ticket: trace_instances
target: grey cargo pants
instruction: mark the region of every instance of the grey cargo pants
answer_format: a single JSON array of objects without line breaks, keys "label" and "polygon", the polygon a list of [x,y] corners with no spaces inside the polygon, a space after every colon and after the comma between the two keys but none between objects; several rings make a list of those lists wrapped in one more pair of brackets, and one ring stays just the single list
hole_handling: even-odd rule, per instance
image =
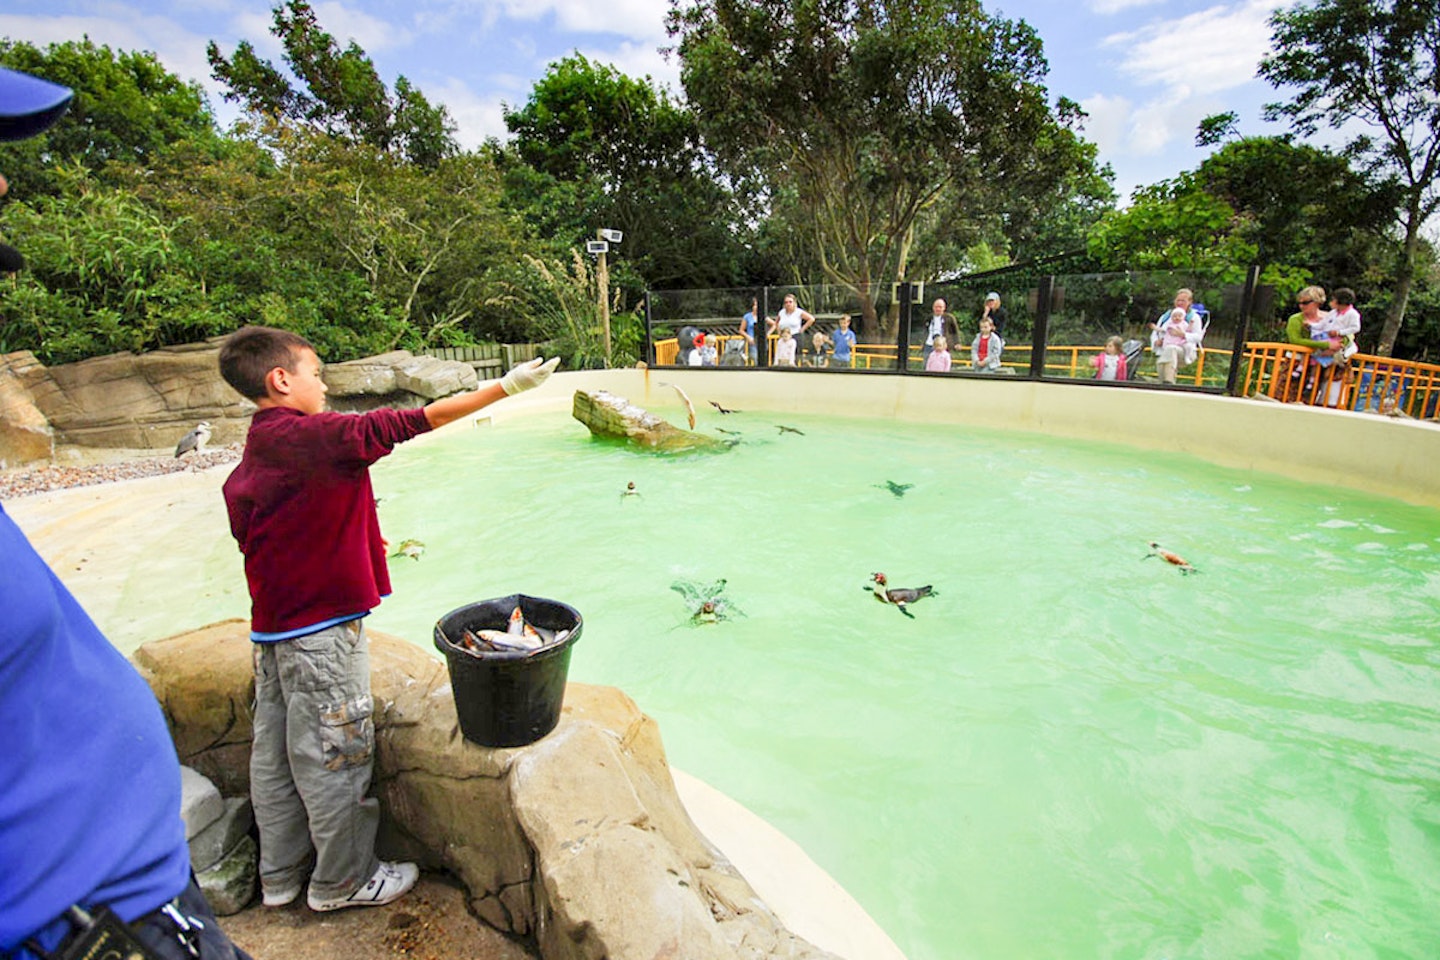
[{"label": "grey cargo pants", "polygon": [[365,796],[371,782],[374,750],[373,701],[370,694],[368,642],[361,619],[357,619],[308,635],[278,642],[254,644],[255,704],[251,765],[251,795],[260,837],[260,874],[263,890],[290,890],[303,882],[313,854],[312,893],[321,898],[345,897],[367,882],[379,867],[374,847],[379,815],[378,800]]}]

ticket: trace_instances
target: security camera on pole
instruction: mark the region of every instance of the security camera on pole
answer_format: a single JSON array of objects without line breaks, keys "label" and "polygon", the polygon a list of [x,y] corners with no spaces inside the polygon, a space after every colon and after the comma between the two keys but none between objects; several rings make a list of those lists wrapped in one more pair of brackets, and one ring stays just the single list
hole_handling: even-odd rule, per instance
[{"label": "security camera on pole", "polygon": [[603,329],[605,364],[608,369],[611,365],[611,344],[610,321],[608,298],[608,276],[607,255],[610,243],[620,243],[623,238],[623,231],[607,228],[597,228],[597,240],[587,242],[587,251],[597,255],[597,281],[599,308]]}]

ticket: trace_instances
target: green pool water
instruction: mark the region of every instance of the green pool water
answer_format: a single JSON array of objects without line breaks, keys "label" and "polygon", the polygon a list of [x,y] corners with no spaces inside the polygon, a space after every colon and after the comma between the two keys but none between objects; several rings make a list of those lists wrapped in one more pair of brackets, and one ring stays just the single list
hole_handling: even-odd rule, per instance
[{"label": "green pool water", "polygon": [[[659,722],[671,761],[740,801],[793,838],[859,900],[912,960],[1047,958],[1433,958],[1440,948],[1440,513],[1356,493],[1212,467],[1193,458],[997,431],[747,412],[727,417],[701,413],[701,430],[736,429],[742,442],[724,455],[659,457],[596,441],[567,414],[538,415],[403,447],[373,470],[386,537],[424,541],[423,559],[391,561],[395,590],[371,623],[429,647],[434,621],[456,606],[518,591],[571,602],[587,619],[571,663],[570,679],[620,686]],[[234,545],[206,544],[186,576],[204,576],[215,614],[244,612]],[[719,579],[746,618],[697,628],[671,582]],[[935,585],[908,620],[861,589],[874,570],[900,586]],[[1189,577],[1144,554],[1151,539],[1183,555],[1201,571]],[[881,488],[888,480],[914,485],[902,499]],[[619,496],[630,480],[642,496]]]},{"label": "green pool water", "polygon": [[[437,616],[468,601],[520,591],[569,601],[587,618],[570,677],[622,687],[658,720],[672,761],[734,797],[793,837],[864,905],[912,960],[966,958],[1431,957],[1440,951],[1440,513],[1387,500],[1212,467],[1185,456],[960,428],[745,413],[700,423],[742,431],[742,444],[722,456],[657,457],[592,440],[581,425],[560,414],[462,433],[384,461],[375,472],[386,536],[424,540],[423,560],[393,563],[395,590],[373,625],[426,643]],[[672,581],[723,579],[745,619],[696,628]],[[936,586],[908,620],[861,588],[877,569],[898,586]],[[1145,554],[1150,539],[1182,554],[1202,572],[1188,577]],[[914,485],[901,499],[878,487],[888,480]],[[630,480],[642,496],[619,496]]]}]

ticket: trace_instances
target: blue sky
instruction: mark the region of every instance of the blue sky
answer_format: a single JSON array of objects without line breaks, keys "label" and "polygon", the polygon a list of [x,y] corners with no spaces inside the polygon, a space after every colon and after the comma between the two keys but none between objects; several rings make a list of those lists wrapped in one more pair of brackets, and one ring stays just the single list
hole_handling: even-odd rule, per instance
[{"label": "blue sky", "polygon": [[[1012,0],[985,5],[993,12],[1028,21],[1040,33],[1050,65],[1049,92],[1076,100],[1090,113],[1085,135],[1100,146],[1102,160],[1114,168],[1119,195],[1195,167],[1209,153],[1193,145],[1196,123],[1206,115],[1231,109],[1239,114],[1244,133],[1280,132],[1259,119],[1261,104],[1276,97],[1272,88],[1255,78],[1256,65],[1268,47],[1267,17],[1281,0]],[[403,73],[431,99],[445,104],[459,126],[459,141],[472,147],[488,136],[504,137],[501,104],[521,105],[549,63],[576,50],[634,76],[647,76],[679,93],[678,64],[663,57],[665,0],[355,0],[312,1],[322,25],[343,42],[352,37],[371,55],[387,84]],[[280,64],[279,44],[269,33],[272,3],[265,0],[7,0],[0,14],[0,35],[41,45],[83,37],[120,49],[152,51],[171,71],[204,84],[222,123],[235,117],[209,76],[204,47],[213,38],[228,54],[240,39],[249,39],[262,55]]]}]

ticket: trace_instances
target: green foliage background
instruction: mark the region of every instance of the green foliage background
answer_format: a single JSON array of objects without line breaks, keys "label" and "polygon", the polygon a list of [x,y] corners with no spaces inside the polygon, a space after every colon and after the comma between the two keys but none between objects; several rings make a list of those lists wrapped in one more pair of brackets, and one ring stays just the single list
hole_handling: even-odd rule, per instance
[{"label": "green foliage background", "polygon": [[[186,342],[260,322],[301,332],[332,362],[392,349],[463,345],[483,340],[556,342],[570,368],[603,364],[604,340],[595,262],[576,252],[603,226],[625,232],[608,261],[611,363],[639,359],[646,290],[742,290],[830,281],[857,297],[867,330],[894,329],[893,281],[954,282],[968,273],[1016,266],[1007,277],[975,282],[1005,288],[1010,303],[1043,272],[1126,276],[1084,298],[1111,316],[1136,311],[1139,272],[1149,271],[1160,301],[1173,274],[1232,288],[1255,261],[1274,290],[1275,316],[1259,317],[1257,334],[1280,324],[1293,291],[1311,283],[1354,288],[1368,320],[1410,311],[1395,337],[1396,356],[1440,357],[1440,277],[1434,245],[1410,231],[1417,196],[1430,205],[1434,183],[1414,184],[1361,152],[1334,154],[1285,137],[1233,138],[1234,115],[1210,117],[1200,127],[1206,144],[1231,139],[1195,170],[1140,190],[1121,208],[1075,104],[1046,90],[1043,45],[1031,28],[970,3],[888,0],[863,17],[842,3],[736,4],[694,0],[675,5],[671,22],[690,104],[577,54],[552,64],[525,102],[504,114],[512,138],[462,152],[444,105],[432,104],[402,76],[387,87],[362,49],[337,44],[304,0],[277,4],[271,28],[284,50],[280,66],[260,59],[250,43],[206,56],[246,119],[221,132],[199,87],[173,76],[150,54],[111,50],[85,39],[44,47],[0,39],[0,63],[74,88],[71,111],[45,135],[0,146],[0,166],[12,188],[0,205],[0,239],[24,252],[29,269],[0,280],[0,351],[31,350],[46,364]],[[1024,118],[1024,134],[996,139],[964,118],[1002,113]],[[1277,18],[1279,33],[1304,29],[1306,16]],[[1075,252],[1067,261],[1027,268],[1026,260]],[[1379,323],[1361,330],[1362,348],[1375,347]],[[1433,91],[1409,91],[1440,116]],[[1012,338],[1029,322],[1018,310]]]}]

